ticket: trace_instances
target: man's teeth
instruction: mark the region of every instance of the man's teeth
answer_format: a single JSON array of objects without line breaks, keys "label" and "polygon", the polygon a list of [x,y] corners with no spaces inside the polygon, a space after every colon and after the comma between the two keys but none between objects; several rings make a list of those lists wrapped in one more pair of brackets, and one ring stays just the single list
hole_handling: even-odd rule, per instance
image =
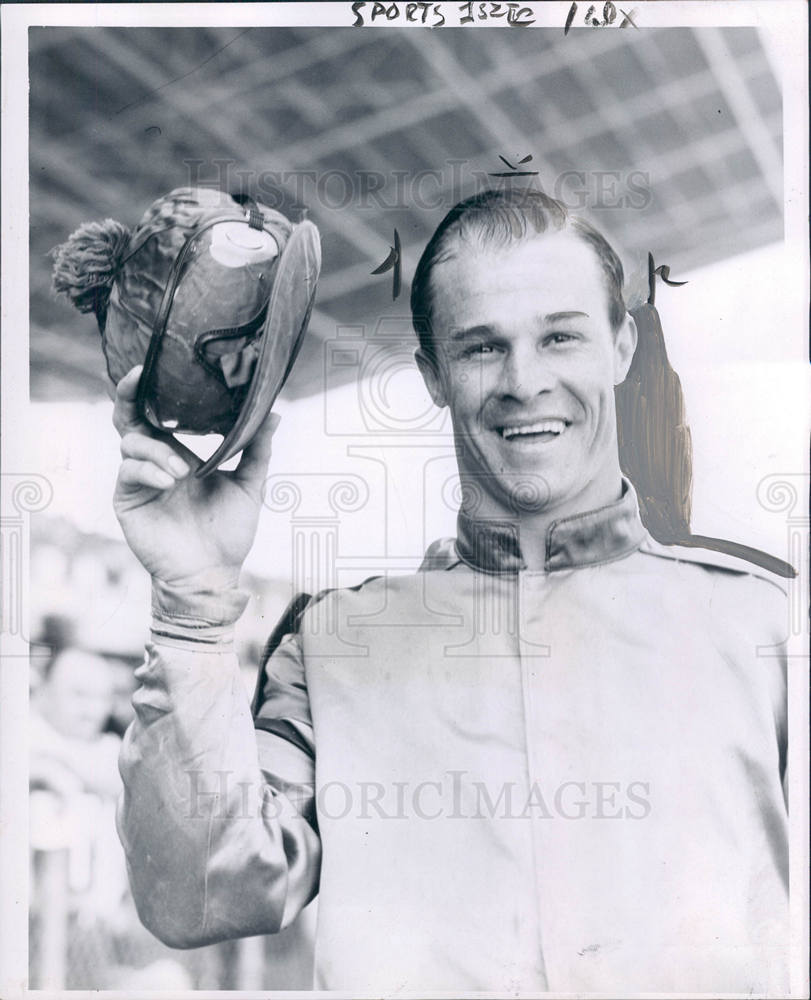
[{"label": "man's teeth", "polygon": [[507,439],[523,435],[529,435],[545,433],[551,433],[557,435],[561,434],[566,428],[566,421],[557,419],[548,419],[531,424],[527,424],[519,426],[501,428],[502,438]]}]

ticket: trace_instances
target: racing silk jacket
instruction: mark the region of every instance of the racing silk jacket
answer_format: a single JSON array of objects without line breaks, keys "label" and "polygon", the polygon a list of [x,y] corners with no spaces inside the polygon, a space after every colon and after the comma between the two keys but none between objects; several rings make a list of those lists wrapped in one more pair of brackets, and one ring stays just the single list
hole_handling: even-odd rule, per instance
[{"label": "racing silk jacket", "polygon": [[786,755],[785,608],[781,585],[745,563],[701,550],[662,546],[650,539],[639,519],[635,495],[626,483],[621,500],[604,508],[558,521],[548,529],[544,570],[525,570],[515,527],[460,518],[458,539],[431,545],[420,572],[298,599],[272,638],[252,713],[224,627],[245,605],[237,592],[176,593],[156,584],[154,629],[121,759],[126,788],[118,824],[142,921],[165,942],[178,948],[279,930],[319,893],[315,987],[353,991],[609,991],[784,993],[788,988]]}]

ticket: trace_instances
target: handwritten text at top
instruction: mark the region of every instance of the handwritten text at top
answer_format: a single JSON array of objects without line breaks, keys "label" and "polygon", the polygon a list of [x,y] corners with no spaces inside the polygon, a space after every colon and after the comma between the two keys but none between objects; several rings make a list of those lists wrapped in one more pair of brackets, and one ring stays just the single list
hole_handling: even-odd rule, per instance
[{"label": "handwritten text at top", "polygon": [[[470,2],[460,3],[432,2],[387,2],[380,0],[359,0],[350,4],[354,19],[352,26],[412,24],[429,27],[458,26],[473,24],[504,25],[512,27],[530,27],[536,22],[536,11],[532,6],[509,0],[505,2]],[[571,4],[563,28],[566,35],[572,26],[608,27],[637,27],[635,21],[636,11],[619,8],[610,1],[603,4],[583,5],[580,11],[576,2]]]},{"label": "handwritten text at top", "polygon": [[[516,27],[524,27],[534,24],[533,10],[516,2],[469,2],[455,5],[429,2],[388,3],[384,2],[353,2],[351,8],[356,17],[353,26],[358,27],[368,24],[395,23],[408,23],[424,25],[430,27],[439,27],[447,23],[469,24],[475,22],[504,23]],[[450,20],[446,20],[446,12]]]}]

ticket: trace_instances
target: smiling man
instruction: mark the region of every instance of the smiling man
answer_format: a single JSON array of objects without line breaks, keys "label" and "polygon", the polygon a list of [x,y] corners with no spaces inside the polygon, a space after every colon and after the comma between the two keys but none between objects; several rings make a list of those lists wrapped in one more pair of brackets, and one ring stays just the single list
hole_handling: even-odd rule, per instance
[{"label": "smiling man", "polygon": [[636,343],[636,328],[622,301],[622,267],[615,254],[599,234],[581,221],[568,225],[561,205],[533,192],[491,194],[463,204],[446,218],[427,248],[415,277],[412,305],[421,343],[416,359],[436,405],[449,407],[459,451],[459,469],[463,482],[486,484],[478,512],[483,517],[514,515],[519,504],[525,557],[541,567],[545,527],[555,518],[596,508],[621,496],[613,389],[626,375]]},{"label": "smiling man", "polygon": [[622,299],[623,267],[602,236],[539,192],[485,192],[457,206],[438,227],[417,268],[411,294],[420,369],[436,404],[451,411],[463,492],[457,537],[432,544],[419,573],[297,599],[271,638],[252,714],[244,696],[230,630],[247,602],[236,582],[255,527],[274,423],[245,451],[238,470],[202,484],[187,474],[194,458],[141,423],[134,407],[137,370],[119,384],[115,419],[125,441],[115,504],[127,539],[154,578],[153,634],[121,760],[126,789],[119,824],[143,921],[169,944],[184,948],[229,937],[278,931],[319,895],[315,986],[350,991],[635,992],[780,993],[787,988],[787,815],[783,788],[786,740],[784,664],[779,657],[785,598],[776,580],[728,557],[660,545],[648,536],[618,461],[614,392],[632,362],[636,331]]}]

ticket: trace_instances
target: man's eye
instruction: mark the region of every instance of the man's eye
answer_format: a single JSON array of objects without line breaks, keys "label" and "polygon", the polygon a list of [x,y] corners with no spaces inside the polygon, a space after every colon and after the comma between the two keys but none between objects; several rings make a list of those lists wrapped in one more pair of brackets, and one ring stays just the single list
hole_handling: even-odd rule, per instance
[{"label": "man's eye", "polygon": [[490,344],[480,342],[472,344],[466,347],[463,352],[463,357],[468,358],[479,356],[492,354],[495,350],[494,346]]},{"label": "man's eye", "polygon": [[552,333],[546,337],[546,343],[555,345],[564,344],[576,340],[576,335],[568,333]]}]

